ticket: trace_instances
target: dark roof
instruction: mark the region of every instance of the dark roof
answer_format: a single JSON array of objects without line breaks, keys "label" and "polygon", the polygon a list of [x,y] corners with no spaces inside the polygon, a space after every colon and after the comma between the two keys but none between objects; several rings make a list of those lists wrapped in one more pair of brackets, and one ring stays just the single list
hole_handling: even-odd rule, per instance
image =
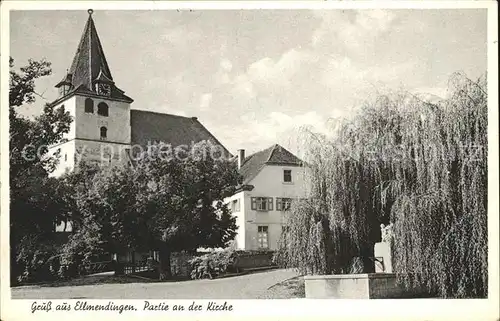
[{"label": "dark roof", "polygon": [[302,166],[303,162],[297,157],[293,154],[281,146],[276,144],[268,148],[253,154],[248,157],[246,157],[240,169],[240,173],[244,179],[243,184],[247,183],[255,177],[265,165],[277,165],[298,166]]},{"label": "dark roof", "polygon": [[162,142],[166,144],[170,144],[173,148],[183,145],[189,146],[205,140],[217,145],[221,146],[226,157],[232,157],[231,153],[202,125],[196,117],[185,117],[176,115],[161,113],[139,110],[130,110],[131,137],[132,145],[139,145],[144,148],[151,144],[151,145]]},{"label": "dark roof", "polygon": [[111,84],[111,93],[110,98],[114,98],[131,102],[134,101],[115,85],[100,41],[91,15],[90,13],[70,68],[67,73],[63,78],[56,86],[57,87],[64,85],[71,85],[71,91],[67,94],[82,93],[91,93],[96,94],[95,90],[95,85],[96,81]]}]

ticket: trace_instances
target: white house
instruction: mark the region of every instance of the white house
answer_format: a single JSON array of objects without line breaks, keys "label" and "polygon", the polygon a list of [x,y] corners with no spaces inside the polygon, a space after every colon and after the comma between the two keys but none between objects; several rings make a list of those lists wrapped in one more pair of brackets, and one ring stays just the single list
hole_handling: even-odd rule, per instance
[{"label": "white house", "polygon": [[295,200],[307,197],[308,191],[305,179],[306,169],[300,159],[278,144],[276,144],[245,158],[245,150],[239,150],[237,158],[239,171],[244,180],[236,194],[226,200],[237,220],[238,233],[235,239],[235,245],[237,249],[246,250],[255,250],[264,249],[275,250],[287,219],[290,214],[289,210],[291,203]]}]

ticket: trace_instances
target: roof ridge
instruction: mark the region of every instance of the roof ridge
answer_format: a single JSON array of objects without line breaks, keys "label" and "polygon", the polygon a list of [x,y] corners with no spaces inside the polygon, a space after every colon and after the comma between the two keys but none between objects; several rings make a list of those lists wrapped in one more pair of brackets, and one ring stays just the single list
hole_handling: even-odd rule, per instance
[{"label": "roof ridge", "polygon": [[197,120],[197,117],[184,116],[180,115],[173,114],[160,112],[154,111],[145,110],[141,109],[136,109],[132,108],[129,110],[133,111],[137,111],[147,113],[156,114],[165,115],[182,118],[188,119]]},{"label": "roof ridge", "polygon": [[197,117],[191,117],[192,120],[200,126],[207,132],[209,136],[211,136],[215,143],[220,145],[226,152],[228,154],[232,156],[232,155],[230,152],[210,131],[199,121]]},{"label": "roof ridge", "polygon": [[264,163],[264,164],[269,162],[271,159],[276,149],[279,145],[276,143],[267,149],[272,148],[269,154],[267,159]]}]

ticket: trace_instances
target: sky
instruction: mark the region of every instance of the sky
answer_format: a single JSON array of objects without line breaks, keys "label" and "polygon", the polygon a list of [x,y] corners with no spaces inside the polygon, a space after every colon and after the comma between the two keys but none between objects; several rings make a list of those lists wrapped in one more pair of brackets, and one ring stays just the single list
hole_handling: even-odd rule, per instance
[{"label": "sky", "polygon": [[[115,84],[133,98],[132,108],[188,116],[196,116],[234,155],[239,148],[255,152],[277,143],[295,152],[301,129],[305,127],[320,132],[327,132],[329,121],[350,116],[358,105],[384,89],[404,89],[445,97],[448,77],[454,72],[461,71],[475,79],[487,72],[487,9],[419,10],[242,10],[148,11],[94,11],[93,17]],[[27,63],[28,59],[46,59],[52,63],[53,74],[36,82],[36,89],[46,100],[40,98],[32,105],[22,107],[22,114],[29,116],[39,114],[44,103],[55,100],[58,96],[55,86],[70,66],[88,16],[87,11],[62,11],[12,11],[10,18],[10,53],[18,67]]]}]

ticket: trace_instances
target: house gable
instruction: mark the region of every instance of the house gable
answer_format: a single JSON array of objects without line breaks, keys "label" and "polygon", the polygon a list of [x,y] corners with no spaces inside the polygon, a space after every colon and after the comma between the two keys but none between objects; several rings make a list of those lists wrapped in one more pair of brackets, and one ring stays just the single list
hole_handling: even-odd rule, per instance
[{"label": "house gable", "polygon": [[266,165],[270,166],[277,165],[295,167],[303,166],[303,161],[293,154],[278,144],[274,144],[268,148],[251,155],[245,159],[240,169],[240,173],[243,177],[243,184],[251,185],[251,181],[257,176]]}]

